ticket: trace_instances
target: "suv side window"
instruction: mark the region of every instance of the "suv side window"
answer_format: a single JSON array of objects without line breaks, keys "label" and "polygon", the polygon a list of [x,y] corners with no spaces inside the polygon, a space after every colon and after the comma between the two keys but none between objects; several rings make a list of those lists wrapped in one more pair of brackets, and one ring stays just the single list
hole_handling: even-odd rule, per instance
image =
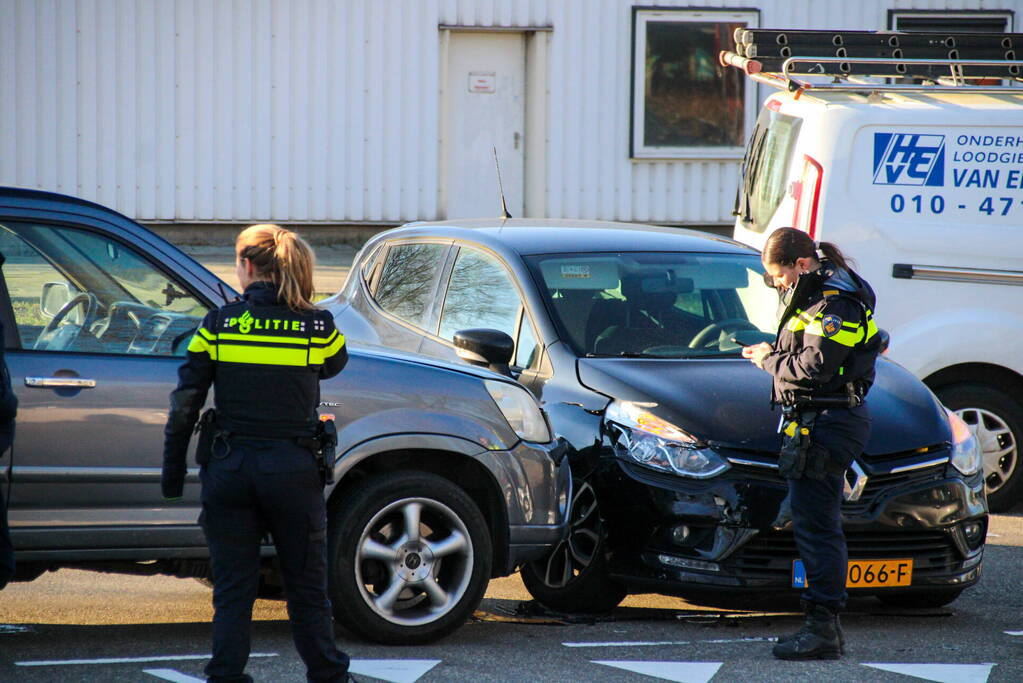
[{"label": "suv side window", "polygon": [[[514,339],[522,306],[517,290],[505,269],[495,257],[473,249],[461,248],[453,267],[440,318],[439,336],[452,341],[456,331],[471,328],[490,328],[505,332]],[[481,307],[480,302],[486,302],[486,306]]]},{"label": "suv side window", "polygon": [[63,227],[12,223],[0,226],[0,252],[7,258],[3,270],[22,347],[44,351],[161,355],[183,355],[187,348],[187,341],[209,309],[179,284],[125,245],[91,232]]},{"label": "suv side window", "polygon": [[423,327],[429,314],[435,283],[449,245],[426,243],[392,245],[387,254],[382,273],[376,286],[374,297],[380,307],[395,316],[418,327]]}]

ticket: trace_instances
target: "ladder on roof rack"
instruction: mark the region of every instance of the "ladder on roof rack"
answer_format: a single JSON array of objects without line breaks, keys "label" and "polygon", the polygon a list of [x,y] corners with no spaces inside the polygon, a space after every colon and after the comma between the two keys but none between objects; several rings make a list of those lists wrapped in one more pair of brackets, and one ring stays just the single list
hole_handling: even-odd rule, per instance
[{"label": "ladder on roof rack", "polygon": [[[722,65],[740,68],[753,79],[788,91],[832,90],[853,91],[945,91],[1003,93],[1009,90],[1008,85],[970,84],[971,81],[995,79],[1023,82],[1023,33],[966,33],[845,31],[746,29],[735,30],[736,52],[721,52],[720,59]],[[892,83],[863,81],[863,77],[923,79],[924,83]],[[827,76],[834,80],[830,83],[815,83],[793,76]]]}]

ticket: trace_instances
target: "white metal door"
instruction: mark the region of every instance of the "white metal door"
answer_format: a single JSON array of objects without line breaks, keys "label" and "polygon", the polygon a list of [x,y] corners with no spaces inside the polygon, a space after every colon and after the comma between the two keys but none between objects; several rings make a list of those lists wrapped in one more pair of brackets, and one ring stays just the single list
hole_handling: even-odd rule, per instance
[{"label": "white metal door", "polygon": [[493,151],[496,147],[508,210],[514,216],[521,216],[524,198],[525,36],[521,33],[452,32],[447,33],[447,61],[443,106],[444,130],[442,147],[443,201],[447,218],[492,217],[500,215],[500,197]]}]

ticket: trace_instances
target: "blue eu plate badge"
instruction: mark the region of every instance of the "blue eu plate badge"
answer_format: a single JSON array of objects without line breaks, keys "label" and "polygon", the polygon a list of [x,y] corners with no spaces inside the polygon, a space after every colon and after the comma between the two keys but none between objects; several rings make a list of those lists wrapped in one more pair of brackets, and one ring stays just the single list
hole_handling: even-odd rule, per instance
[{"label": "blue eu plate badge", "polygon": [[804,589],[808,587],[808,581],[805,567],[801,559],[793,560],[792,579],[792,587]]}]

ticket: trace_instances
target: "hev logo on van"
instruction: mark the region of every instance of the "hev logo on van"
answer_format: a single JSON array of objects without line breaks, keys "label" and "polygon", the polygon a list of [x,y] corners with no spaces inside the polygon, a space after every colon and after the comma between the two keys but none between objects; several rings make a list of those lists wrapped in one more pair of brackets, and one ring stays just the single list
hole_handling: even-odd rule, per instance
[{"label": "hev logo on van", "polygon": [[874,185],[944,186],[945,136],[901,133],[874,133]]}]

